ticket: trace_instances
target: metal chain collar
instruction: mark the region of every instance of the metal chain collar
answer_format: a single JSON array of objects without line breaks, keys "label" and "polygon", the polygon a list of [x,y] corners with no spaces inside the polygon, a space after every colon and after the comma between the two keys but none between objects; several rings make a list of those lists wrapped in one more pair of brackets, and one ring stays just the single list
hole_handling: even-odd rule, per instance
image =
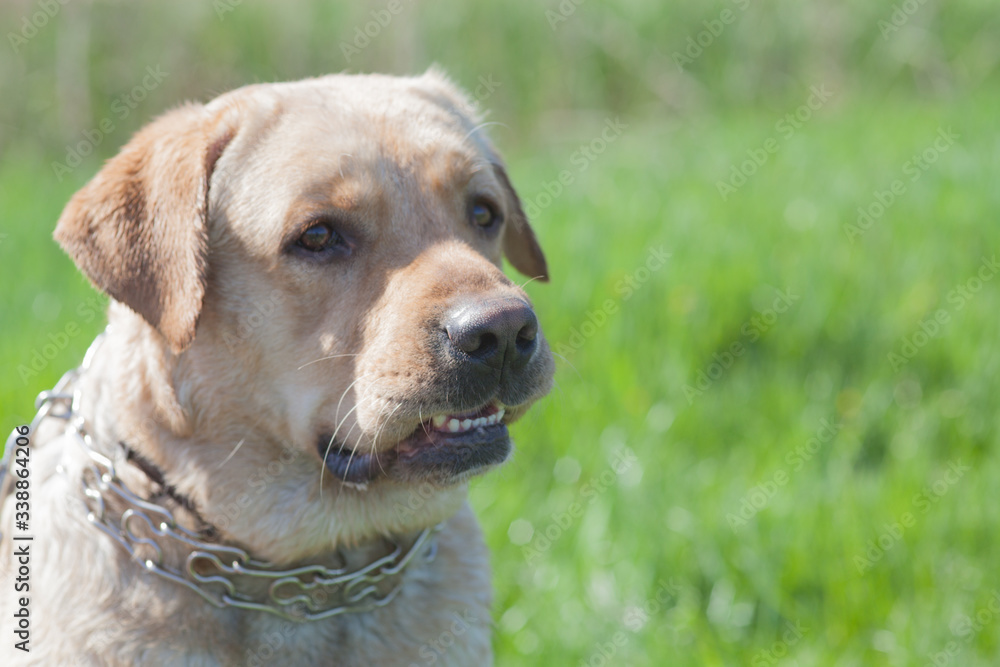
[{"label": "metal chain collar", "polygon": [[[44,418],[61,419],[89,457],[81,482],[90,522],[121,545],[148,572],[190,589],[218,608],[232,607],[269,613],[291,621],[303,622],[327,619],[341,614],[366,612],[389,604],[401,590],[403,571],[419,556],[430,562],[435,556],[437,544],[433,536],[443,525],[423,529],[408,548],[396,542],[391,553],[355,570],[309,565],[291,569],[278,569],[271,563],[254,559],[242,548],[204,541],[200,535],[178,524],[169,509],[139,497],[128,489],[117,474],[114,460],[96,451],[84,419],[79,413],[80,389],[71,391],[72,384],[87,368],[104,334],[100,334],[90,347],[80,368],[68,371],[51,391],[42,392],[36,400],[37,413],[29,427],[32,434]],[[17,434],[16,429],[8,439],[0,466],[0,507],[11,489],[10,462]],[[164,563],[164,547],[169,544],[189,550],[182,570]],[[107,514],[106,498],[113,498],[128,506],[117,522]],[[392,584],[387,592],[378,591],[381,582]],[[259,595],[263,583],[267,594]]]}]

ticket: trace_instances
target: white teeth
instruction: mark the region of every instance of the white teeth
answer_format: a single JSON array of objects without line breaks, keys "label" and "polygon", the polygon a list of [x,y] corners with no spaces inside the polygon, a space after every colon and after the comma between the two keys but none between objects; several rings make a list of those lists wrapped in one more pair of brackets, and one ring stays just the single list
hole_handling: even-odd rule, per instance
[{"label": "white teeth", "polygon": [[486,417],[460,419],[441,414],[434,416],[431,420],[431,426],[435,429],[455,433],[465,432],[476,428],[494,425],[500,423],[505,413],[504,408],[499,408],[497,412]]}]

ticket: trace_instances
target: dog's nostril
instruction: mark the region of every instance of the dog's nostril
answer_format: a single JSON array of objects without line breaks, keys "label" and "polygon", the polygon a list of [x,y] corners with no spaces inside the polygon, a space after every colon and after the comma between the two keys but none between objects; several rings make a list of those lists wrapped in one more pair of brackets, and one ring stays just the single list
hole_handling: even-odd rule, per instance
[{"label": "dog's nostril", "polygon": [[480,357],[488,356],[494,353],[498,347],[498,340],[496,335],[488,332],[479,335],[477,343],[473,348],[471,344],[463,350],[471,356]]},{"label": "dog's nostril", "polygon": [[531,321],[520,329],[517,334],[515,340],[515,346],[519,354],[523,356],[529,356],[533,353],[536,343],[536,338],[538,330],[537,321]]},{"label": "dog's nostril", "polygon": [[517,344],[526,343],[530,343],[534,341],[536,337],[538,329],[537,320],[528,323],[519,330],[517,336]]},{"label": "dog's nostril", "polygon": [[487,357],[496,352],[499,347],[499,341],[497,335],[490,331],[476,328],[450,324],[445,330],[452,344],[464,353],[477,358]]}]

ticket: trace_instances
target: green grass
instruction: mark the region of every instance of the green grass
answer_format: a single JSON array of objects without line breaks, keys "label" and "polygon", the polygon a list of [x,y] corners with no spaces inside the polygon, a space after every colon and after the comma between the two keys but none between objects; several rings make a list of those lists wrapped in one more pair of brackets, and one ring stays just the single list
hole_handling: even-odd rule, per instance
[{"label": "green grass", "polygon": [[[472,494],[493,550],[497,592],[497,647],[502,661],[575,665],[621,631],[628,642],[615,650],[626,664],[746,664],[779,639],[789,621],[808,629],[789,652],[801,664],[914,664],[954,639],[950,627],[986,605],[1000,578],[995,572],[993,531],[1000,514],[991,492],[1000,482],[1000,466],[990,452],[996,437],[995,402],[1000,281],[988,281],[959,311],[946,297],[1000,247],[995,184],[1000,178],[992,133],[996,98],[985,97],[958,104],[918,109],[854,102],[814,120],[794,136],[736,193],[723,203],[714,186],[732,160],[773,133],[774,116],[760,112],[631,127],[539,216],[535,223],[551,264],[552,285],[529,285],[551,342],[563,352],[556,390],[515,429],[520,451],[508,468],[477,483]],[[37,197],[31,185],[45,176],[45,166],[17,156],[3,165],[2,198],[10,218],[40,222],[11,227],[0,249],[5,284],[16,284],[2,341],[4,428],[29,417],[31,396],[76,363],[101,320],[83,321],[78,308],[94,295],[49,238],[51,224],[75,183]],[[842,225],[898,176],[906,160],[930,144],[939,126],[950,126],[962,136],[860,239],[850,243]],[[526,199],[533,199],[568,162],[574,144],[546,159],[515,155],[512,169]],[[937,308],[950,309],[951,321],[897,373],[886,357]],[[73,321],[83,329],[41,372],[22,383],[16,369]],[[788,476],[766,506],[734,530],[726,515],[738,514],[743,496],[782,470]],[[860,575],[855,559],[907,510],[916,520],[868,571]],[[1000,617],[965,644],[956,664],[992,664],[1000,634]],[[746,347],[723,374],[689,402],[684,389],[735,341]],[[972,467],[925,512],[912,498],[940,478],[953,460]],[[755,342],[741,328],[772,305],[778,289],[799,297]],[[672,256],[626,299],[615,287],[661,246]],[[802,460],[785,458],[816,435],[823,419],[839,424],[837,435]],[[507,531],[519,519],[555,540],[515,545]],[[610,299],[616,310],[582,342],[572,334]],[[618,476],[607,463],[621,444],[633,451],[637,461]],[[661,581],[670,584],[643,625],[631,608],[656,599]],[[565,519],[573,502],[581,504],[582,516]]]},{"label": "green grass", "polygon": [[[519,451],[508,467],[475,483],[472,496],[494,555],[498,664],[577,665],[926,665],[955,641],[948,665],[994,665],[1000,658],[1000,615],[988,606],[1000,586],[995,531],[1000,522],[997,397],[1000,392],[1000,282],[982,262],[1000,253],[1000,145],[992,54],[996,25],[974,1],[950,13],[924,5],[907,30],[934,30],[936,49],[907,49],[917,31],[882,40],[874,22],[892,10],[854,4],[814,40],[808,3],[783,5],[782,21],[771,22],[755,5],[691,67],[695,87],[672,88],[675,74],[656,65],[653,46],[665,58],[722,8],[683,3],[670,9],[636,1],[618,8],[587,3],[553,34],[536,4],[429,10],[390,27],[351,69],[418,70],[436,59],[472,89],[482,73],[494,72],[503,85],[486,103],[507,126],[492,128],[525,202],[545,203],[546,186],[568,169],[574,181],[535,216],[535,227],[549,258],[553,283],[528,285],[548,337],[560,354],[557,388],[514,429]],[[96,155],[60,183],[49,166],[66,152],[52,96],[38,83],[52,77],[46,40],[55,39],[55,26],[33,41],[22,97],[2,109],[19,131],[3,138],[0,162],[0,428],[30,419],[32,397],[77,363],[103,318],[90,316],[96,295],[49,237],[63,204],[99,166]],[[100,147],[103,158],[154,113],[180,99],[254,79],[290,78],[345,68],[336,46],[366,14],[330,8],[274,20],[254,9],[184,28],[184,45],[169,31],[150,31],[147,45],[120,26],[122,8],[98,3],[96,13],[93,44],[93,118],[100,118],[137,71],[163,56],[176,73]],[[775,127],[821,81],[829,81],[835,96],[789,137]],[[716,184],[771,138],[778,150],[724,201]],[[629,127],[582,171],[572,155],[616,115]],[[847,227],[899,178],[903,192],[860,237]],[[932,145],[941,127],[960,135],[914,182],[906,163]],[[926,342],[917,332],[941,309],[948,318]],[[901,367],[888,356],[916,337],[920,343]],[[618,473],[609,462],[624,445],[636,459]],[[965,297],[952,293],[982,271],[990,278]],[[28,378],[19,369],[49,351],[53,358]],[[660,247],[671,256],[657,271],[642,271]],[[45,347],[72,323],[81,331],[54,349]],[[794,296],[782,313],[768,313],[780,291]],[[959,478],[945,476],[956,462],[968,467]],[[294,51],[296,29],[310,49]],[[203,70],[187,67],[199,61],[223,63]],[[337,28],[325,37],[310,21]]]},{"label": "green grass", "polygon": [[[533,664],[578,664],[621,630],[628,641],[617,653],[623,664],[772,664],[764,653],[792,621],[808,629],[788,654],[800,664],[920,664],[955,640],[963,649],[951,664],[995,664],[1000,623],[996,613],[968,645],[950,631],[963,615],[975,616],[998,586],[992,535],[999,515],[988,490],[997,486],[995,394],[1000,280],[989,280],[959,308],[947,296],[1000,249],[995,181],[1000,176],[988,97],[935,107],[850,103],[804,125],[738,193],[722,203],[714,184],[735,157],[773,133],[774,115],[759,112],[725,115],[691,123],[635,128],[537,221],[552,264],[553,286],[530,286],[551,341],[563,342],[607,299],[616,299],[615,283],[645,262],[648,248],[663,244],[672,258],[561,365],[558,390],[516,430],[521,449],[508,470],[479,484],[473,493],[496,556],[501,655],[527,654]],[[901,174],[905,161],[931,144],[939,126],[953,127],[961,136],[863,236],[851,243],[842,226]],[[897,373],[886,356],[941,307],[950,313],[950,322]],[[537,534],[558,536],[546,553],[528,560],[506,534],[512,519],[530,521]],[[621,442],[639,459],[606,492],[587,496],[583,485],[610,469],[607,460]],[[862,575],[855,559],[906,511],[914,524]],[[684,389],[735,341],[746,349],[716,381],[689,402]],[[754,342],[740,330],[787,288],[799,298]],[[778,479],[776,492],[762,509],[734,530],[728,520],[754,486]],[[637,633],[628,609],[654,598],[660,580],[679,587]],[[520,162],[514,170],[527,193],[562,165]],[[942,476],[953,460],[971,467],[955,483],[913,499]],[[586,512],[563,531],[557,522],[573,501],[582,501]],[[839,426],[832,440],[820,429],[823,418]]]}]

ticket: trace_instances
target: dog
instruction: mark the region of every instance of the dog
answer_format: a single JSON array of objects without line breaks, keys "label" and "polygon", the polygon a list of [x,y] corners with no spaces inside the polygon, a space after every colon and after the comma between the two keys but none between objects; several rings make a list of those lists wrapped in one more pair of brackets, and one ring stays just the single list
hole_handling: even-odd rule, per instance
[{"label": "dog", "polygon": [[469,478],[501,465],[513,451],[507,428],[552,388],[553,358],[527,294],[501,272],[503,257],[527,278],[548,281],[547,263],[501,160],[467,96],[434,68],[421,76],[335,75],[296,82],[252,85],[167,112],[137,133],[66,206],[53,235],[91,282],[110,297],[107,327],[80,368],[44,399],[36,427],[8,446],[30,460],[30,543],[10,540],[17,505],[13,490],[3,500],[0,572],[13,579],[24,543],[30,548],[29,621],[19,626],[17,597],[0,595],[4,664],[187,665],[484,665],[492,663],[489,553],[467,499]]}]

